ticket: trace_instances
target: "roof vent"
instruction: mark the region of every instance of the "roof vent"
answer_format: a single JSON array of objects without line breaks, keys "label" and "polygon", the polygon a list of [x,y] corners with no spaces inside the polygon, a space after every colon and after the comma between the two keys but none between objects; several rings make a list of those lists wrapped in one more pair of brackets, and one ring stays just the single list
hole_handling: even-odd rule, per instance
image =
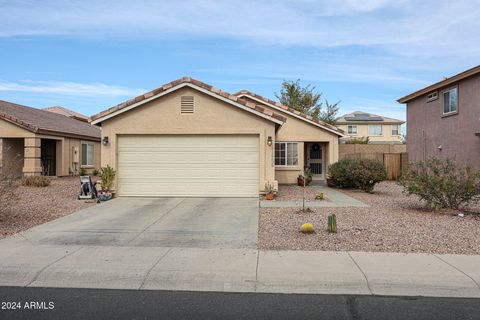
[{"label": "roof vent", "polygon": [[194,97],[192,96],[181,96],[181,114],[193,114],[194,112]]}]

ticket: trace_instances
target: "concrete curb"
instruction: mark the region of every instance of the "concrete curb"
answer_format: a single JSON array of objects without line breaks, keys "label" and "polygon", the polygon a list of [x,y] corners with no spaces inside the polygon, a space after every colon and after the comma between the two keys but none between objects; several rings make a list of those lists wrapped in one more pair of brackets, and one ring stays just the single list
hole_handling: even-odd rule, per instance
[{"label": "concrete curb", "polygon": [[394,295],[408,296],[466,297],[480,298],[480,256],[386,253],[304,251],[269,251],[250,249],[224,249],[102,246],[74,247],[23,244],[21,251],[17,246],[0,252],[0,286],[61,287],[127,289],[204,291],[327,294]]}]

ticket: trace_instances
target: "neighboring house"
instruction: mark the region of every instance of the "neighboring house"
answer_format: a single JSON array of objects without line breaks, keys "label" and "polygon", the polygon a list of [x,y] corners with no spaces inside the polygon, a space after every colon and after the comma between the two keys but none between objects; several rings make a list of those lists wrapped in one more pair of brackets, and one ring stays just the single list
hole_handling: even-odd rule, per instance
[{"label": "neighboring house", "polygon": [[420,161],[432,157],[448,157],[456,160],[456,162],[462,165],[468,164],[480,171],[480,65],[424,88],[399,99],[398,102],[407,104],[407,135],[408,139],[407,146],[409,161]]},{"label": "neighboring house", "polygon": [[402,143],[402,138],[401,125],[405,123],[405,121],[359,111],[348,114],[346,114],[336,119],[337,123],[337,127],[344,131],[347,136],[341,139],[341,142],[345,142],[351,139],[368,139],[370,144],[391,144]]},{"label": "neighboring house", "polygon": [[58,176],[64,176],[72,174],[78,174],[81,168],[85,168],[89,172],[100,167],[100,128],[71,118],[63,115],[0,100],[0,156],[1,164],[4,169],[7,165],[19,176],[39,175]]},{"label": "neighboring house", "polygon": [[58,106],[53,106],[45,108],[41,109],[43,110],[63,115],[80,121],[86,122],[90,121],[89,120],[88,116],[86,116],[77,112],[71,110],[64,107]]},{"label": "neighboring house", "polygon": [[102,166],[110,165],[117,171],[116,190],[119,196],[173,196],[254,197],[264,190],[265,184],[295,183],[298,175],[308,166],[312,168],[317,179],[324,179],[328,164],[338,161],[338,137],[344,136],[340,130],[318,120],[246,91],[233,95],[191,78],[184,77],[93,116],[90,123],[102,126]]}]

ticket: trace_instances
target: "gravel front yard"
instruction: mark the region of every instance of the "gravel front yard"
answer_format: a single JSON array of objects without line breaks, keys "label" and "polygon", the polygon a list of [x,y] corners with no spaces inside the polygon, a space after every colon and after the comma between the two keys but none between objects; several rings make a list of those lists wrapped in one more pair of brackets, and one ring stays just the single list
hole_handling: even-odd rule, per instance
[{"label": "gravel front yard", "polygon": [[77,200],[80,187],[79,177],[64,177],[60,178],[52,179],[50,186],[41,188],[19,186],[16,192],[16,196],[14,200],[0,211],[0,238],[6,237],[33,227],[72,213],[95,204]]},{"label": "gravel front yard", "polygon": [[[375,194],[368,194],[353,190],[339,190],[350,196],[369,204],[370,208],[353,207],[349,208],[314,208],[310,213],[304,213],[295,208],[260,208],[259,229],[259,248],[264,249],[289,250],[359,251],[378,252],[414,252],[437,253],[480,254],[480,214],[466,214],[464,218],[456,216],[456,212],[436,213],[425,209],[423,203],[415,197],[408,197],[402,193],[402,188],[393,182],[384,182],[377,185],[375,189]],[[326,230],[327,222],[327,216],[333,213],[337,215],[338,234],[328,234]],[[317,233],[304,235],[298,231],[302,223],[313,223]],[[480,212],[480,208],[472,208],[472,211]]]}]

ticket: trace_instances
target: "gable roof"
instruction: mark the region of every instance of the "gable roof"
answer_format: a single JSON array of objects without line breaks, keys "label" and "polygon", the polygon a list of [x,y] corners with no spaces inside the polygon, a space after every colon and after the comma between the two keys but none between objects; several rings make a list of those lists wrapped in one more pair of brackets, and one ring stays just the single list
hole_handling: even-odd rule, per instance
[{"label": "gable roof", "polygon": [[405,121],[392,118],[390,118],[379,115],[369,113],[360,111],[356,111],[351,113],[343,115],[340,117],[336,119],[338,123],[345,124],[343,123],[358,122],[374,122],[395,123],[401,124],[405,123]]},{"label": "gable roof", "polygon": [[67,117],[63,115],[9,102],[0,100],[0,118],[34,133],[52,134],[62,136],[69,136],[82,138],[86,138],[94,140],[100,140],[101,135],[100,128],[96,127],[84,122]]},{"label": "gable roof", "polygon": [[266,108],[240,99],[236,96],[204,83],[198,80],[193,79],[189,77],[184,77],[166,84],[160,87],[110,108],[95,115],[90,118],[91,124],[97,124],[119,114],[132,109],[157,98],[184,87],[189,87],[226,102],[237,107],[280,125],[282,125],[287,119],[283,116],[273,112]]},{"label": "gable roof", "polygon": [[332,125],[326,123],[316,118],[306,114],[300,112],[294,109],[259,95],[251,92],[247,90],[242,90],[234,94],[240,98],[245,97],[245,96],[280,111],[295,117],[301,120],[309,123],[333,133],[337,134],[339,136],[344,136],[344,131]]},{"label": "gable roof", "polygon": [[419,90],[405,96],[397,100],[397,102],[402,103],[406,103],[414,99],[430,92],[438,89],[442,87],[450,85],[456,82],[474,75],[480,74],[480,65],[472,68],[455,75],[449,78],[445,78],[444,80],[437,82],[431,85]]},{"label": "gable roof", "polygon": [[50,106],[52,107],[43,108],[42,110],[60,114],[81,121],[88,122],[88,116],[79,113],[61,106]]}]

